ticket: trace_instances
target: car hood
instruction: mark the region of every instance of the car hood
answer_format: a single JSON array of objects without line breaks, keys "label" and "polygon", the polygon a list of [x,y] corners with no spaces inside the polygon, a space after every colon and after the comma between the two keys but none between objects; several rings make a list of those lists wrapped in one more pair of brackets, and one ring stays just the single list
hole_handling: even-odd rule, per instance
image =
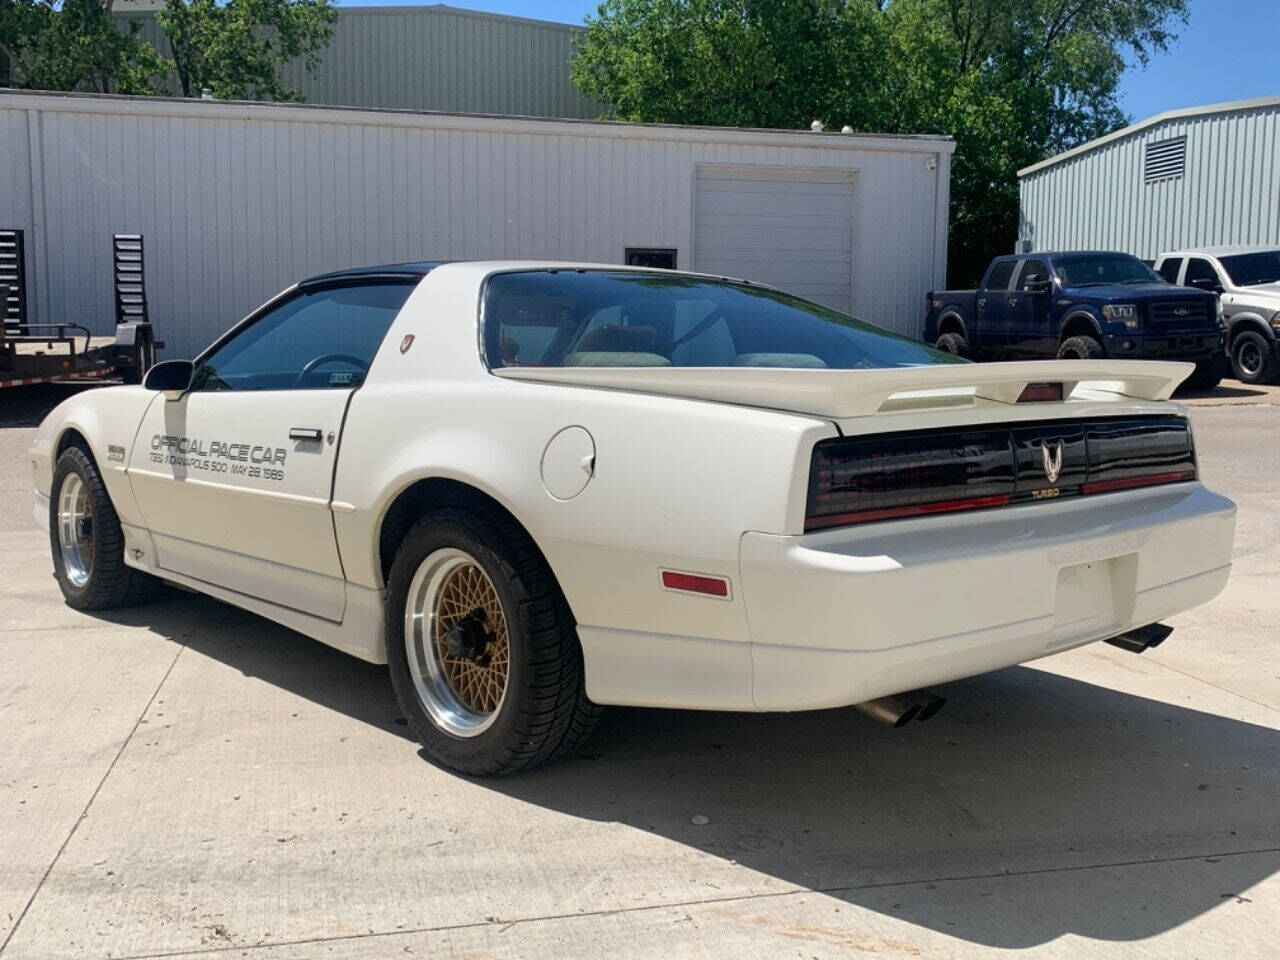
[{"label": "car hood", "polygon": [[1195,289],[1154,282],[1150,283],[1065,287],[1064,291],[1068,296],[1119,303],[1124,302],[1143,302],[1153,300],[1176,300],[1201,301],[1211,294]]},{"label": "car hood", "polygon": [[853,370],[735,367],[507,367],[492,371],[503,379],[661,395],[712,401],[838,419],[953,405],[958,401],[976,399],[1014,404],[1029,383],[1063,382],[1066,397],[1079,385],[1133,399],[1165,401],[1194,368],[1191,364],[1164,361],[1108,360],[1064,360],[972,364],[968,363]]}]

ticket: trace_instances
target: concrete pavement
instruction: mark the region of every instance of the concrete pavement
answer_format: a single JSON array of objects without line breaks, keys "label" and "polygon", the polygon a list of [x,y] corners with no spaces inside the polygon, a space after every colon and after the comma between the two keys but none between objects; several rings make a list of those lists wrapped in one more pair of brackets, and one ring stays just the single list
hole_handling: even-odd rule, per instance
[{"label": "concrete pavement", "polygon": [[1258,403],[1192,411],[1205,479],[1241,504],[1236,570],[1224,596],[1175,620],[1173,638],[1141,658],[1100,644],[947,687],[948,707],[931,722],[888,732],[851,710],[780,716],[612,710],[581,757],[519,777],[475,782],[431,767],[406,737],[385,673],[234,608],[174,590],[150,606],[94,618],[66,608],[51,578],[47,542],[30,521],[24,415],[11,409],[0,435],[0,583],[0,957],[9,958],[210,956],[292,960],[305,957],[987,957],[1008,951],[1031,957],[1271,957],[1280,938],[1280,547],[1280,408]]}]

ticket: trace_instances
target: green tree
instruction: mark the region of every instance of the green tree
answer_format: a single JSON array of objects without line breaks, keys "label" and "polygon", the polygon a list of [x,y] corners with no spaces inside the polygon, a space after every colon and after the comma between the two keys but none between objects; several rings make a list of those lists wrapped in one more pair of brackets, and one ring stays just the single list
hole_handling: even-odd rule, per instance
[{"label": "green tree", "polygon": [[167,0],[156,18],[169,40],[183,96],[199,96],[204,88],[209,88],[217,98],[294,101],[302,99],[298,91],[287,88],[280,79],[279,68],[290,60],[301,59],[308,70],[314,69],[329,41],[337,12],[328,0]]},{"label": "green tree", "polygon": [[1129,57],[1143,65],[1152,52],[1166,49],[1187,16],[1187,0],[604,0],[577,46],[572,65],[574,80],[583,92],[608,105],[609,115],[626,120],[797,128],[819,118],[831,129],[847,123],[860,130],[896,133],[944,133],[957,139],[953,169],[950,272],[952,283],[972,283],[993,254],[1009,250],[1017,231],[1017,169],[1122,125],[1126,119],[1118,103],[1118,86]]},{"label": "green tree", "polygon": [[39,89],[135,94],[154,94],[157,83],[170,67],[167,61],[139,36],[140,25],[133,21],[118,24],[111,16],[111,0],[0,0],[0,85]]}]

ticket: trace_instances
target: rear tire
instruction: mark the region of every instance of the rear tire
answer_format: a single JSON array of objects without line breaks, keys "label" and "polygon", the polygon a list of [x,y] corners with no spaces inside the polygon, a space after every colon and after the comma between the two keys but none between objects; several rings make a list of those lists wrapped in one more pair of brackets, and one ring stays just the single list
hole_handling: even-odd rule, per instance
[{"label": "rear tire", "polygon": [[1245,329],[1232,341],[1231,362],[1235,377],[1243,383],[1255,385],[1277,382],[1280,378],[1280,361],[1276,357],[1274,347],[1261,332]]},{"label": "rear tire", "polygon": [[124,538],[120,522],[95,463],[85,450],[73,445],[60,456],[55,467],[50,500],[50,537],[56,578],[68,605],[79,610],[102,610],[138,605],[151,599],[160,585],[158,579],[124,564]]},{"label": "rear tire", "polygon": [[530,768],[574,750],[591,734],[602,710],[586,698],[582,656],[572,615],[549,567],[528,536],[508,517],[450,507],[430,512],[409,529],[398,550],[389,576],[385,628],[390,676],[401,708],[426,753],[434,762],[465,774],[493,776]]},{"label": "rear tire", "polygon": [[941,335],[937,340],[935,345],[937,349],[957,356],[969,358],[969,346],[966,339],[960,333],[949,332]]},{"label": "rear tire", "polygon": [[1057,354],[1057,359],[1102,359],[1106,357],[1106,353],[1101,343],[1095,338],[1088,336],[1078,336],[1069,338],[1062,342]]}]

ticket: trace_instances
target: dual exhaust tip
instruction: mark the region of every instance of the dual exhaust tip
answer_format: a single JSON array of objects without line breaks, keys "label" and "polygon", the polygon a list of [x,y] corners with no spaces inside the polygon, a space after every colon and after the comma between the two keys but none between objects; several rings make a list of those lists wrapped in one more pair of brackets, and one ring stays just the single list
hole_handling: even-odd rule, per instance
[{"label": "dual exhaust tip", "polygon": [[[914,720],[925,721],[936,715],[946,703],[946,699],[926,688],[883,697],[855,704],[856,709],[875,720],[892,728],[899,728]],[[1133,629],[1117,636],[1106,639],[1107,643],[1133,653],[1142,653],[1161,644],[1172,632],[1172,628],[1160,623],[1155,623]]]},{"label": "dual exhaust tip", "polygon": [[946,702],[944,698],[929,690],[922,689],[891,695],[855,704],[855,708],[867,716],[891,728],[899,728],[914,720],[923,721],[930,719],[938,713]]}]

